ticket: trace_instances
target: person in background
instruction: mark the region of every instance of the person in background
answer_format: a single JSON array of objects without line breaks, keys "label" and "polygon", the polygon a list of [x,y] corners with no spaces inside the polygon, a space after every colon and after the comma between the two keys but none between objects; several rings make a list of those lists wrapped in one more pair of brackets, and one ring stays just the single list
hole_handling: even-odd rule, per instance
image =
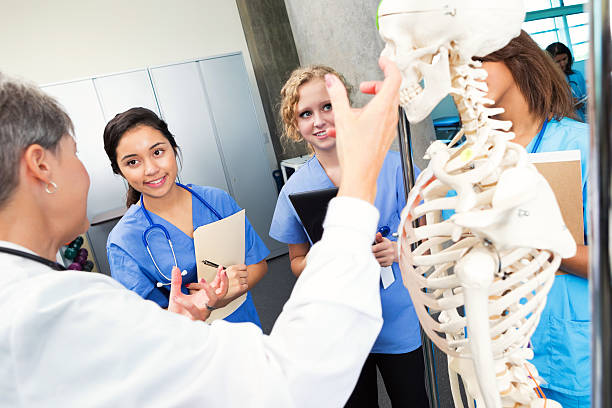
[{"label": "person in background", "polygon": [[[525,147],[528,153],[574,150],[580,150],[584,225],[587,230],[587,182],[589,174],[589,126],[577,121],[569,87],[553,60],[523,31],[503,48],[480,59],[487,73],[488,97],[495,101],[495,106],[506,110],[495,119],[512,121],[513,125],[511,131],[515,133],[513,141]],[[541,386],[547,397],[557,401],[564,407],[590,407],[591,375],[590,354],[590,320],[588,281],[588,247],[578,242],[576,257],[563,260],[560,270],[548,295],[547,303],[531,341],[535,356],[532,361],[547,384]]]},{"label": "person in background", "polygon": [[[378,94],[358,113],[351,110],[344,87],[335,76],[327,76],[325,81],[336,110],[336,131],[339,143],[338,154],[343,173],[338,196],[330,202],[321,242],[313,246],[308,263],[269,336],[253,324],[234,324],[219,320],[210,325],[165,311],[105,275],[65,270],[53,260],[62,243],[87,230],[86,205],[90,178],[76,154],[71,122],[56,101],[33,86],[0,75],[0,178],[0,358],[0,406],[123,406],[296,407],[339,407],[346,402],[382,324],[379,288],[380,268],[370,249],[379,215],[374,205],[377,177],[395,134],[401,77],[398,68],[382,57],[380,63],[386,78],[383,83],[362,83],[361,91]],[[180,292],[181,276],[178,268],[173,268],[170,304],[183,297],[183,305],[191,301]]]},{"label": "person in background", "polygon": [[[104,133],[104,146],[114,173],[121,175],[129,185],[127,197],[127,211],[108,236],[107,253],[112,277],[144,298],[154,301],[163,308],[167,308],[169,303],[169,273],[175,265],[184,271],[182,291],[187,292],[202,289],[198,282],[193,233],[200,226],[215,222],[242,210],[229,194],[218,188],[191,185],[185,186],[175,183],[178,173],[177,156],[179,148],[166,123],[153,112],[144,108],[133,108],[115,116],[106,126]],[[233,322],[251,322],[261,326],[249,289],[255,286],[267,272],[267,264],[265,258],[270,253],[247,219],[245,223],[245,263],[236,265],[225,265],[230,287],[224,298],[218,301],[216,307],[222,307],[246,293],[246,299],[224,319]],[[162,228],[148,229],[154,224],[164,227],[172,244],[172,248]]]},{"label": "person in background", "polygon": [[[405,204],[405,198],[400,155],[396,152],[388,152],[378,177],[375,204],[380,213],[377,233],[372,238],[372,251],[381,268],[380,296],[382,304],[384,324],[365,364],[356,387],[345,407],[378,407],[378,395],[376,367],[380,371],[388,394],[394,407],[406,406],[425,407],[429,405],[424,383],[424,362],[422,353],[419,322],[408,292],[403,284],[397,260],[396,239],[390,234],[398,229],[401,211]],[[284,136],[288,141],[298,142],[305,140],[315,154],[287,180],[279,195],[270,229],[270,237],[288,244],[292,272],[299,277],[312,258],[310,252],[312,243],[289,199],[290,194],[340,186],[344,176],[339,155],[340,144],[333,135],[336,126],[334,108],[324,80],[325,75],[335,74],[350,93],[350,88],[343,76],[330,67],[318,65],[295,69],[282,88],[280,114],[283,122]]]},{"label": "person in background", "polygon": [[586,122],[587,89],[585,80],[582,74],[578,71],[572,69],[574,59],[568,47],[560,42],[555,42],[546,47],[546,50],[562,70],[569,85],[570,85],[574,102],[576,114],[582,122]]}]

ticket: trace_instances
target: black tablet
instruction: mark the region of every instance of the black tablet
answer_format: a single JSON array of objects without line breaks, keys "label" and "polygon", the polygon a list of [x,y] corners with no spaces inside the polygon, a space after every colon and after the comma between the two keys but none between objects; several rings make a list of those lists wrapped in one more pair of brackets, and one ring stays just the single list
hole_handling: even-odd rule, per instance
[{"label": "black tablet", "polygon": [[312,245],[321,239],[323,231],[323,223],[327,210],[328,205],[331,199],[337,195],[338,191],[337,187],[290,194],[289,198],[307,233]]}]

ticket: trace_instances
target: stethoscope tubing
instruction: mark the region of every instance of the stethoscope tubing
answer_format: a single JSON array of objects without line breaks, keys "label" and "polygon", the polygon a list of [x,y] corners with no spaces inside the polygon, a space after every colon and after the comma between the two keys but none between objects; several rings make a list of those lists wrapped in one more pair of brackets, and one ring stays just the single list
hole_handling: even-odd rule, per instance
[{"label": "stethoscope tubing", "polygon": [[57,271],[66,271],[67,269],[66,267],[56,262],[47,259],[40,256],[23,251],[11,248],[4,247],[0,247],[0,253],[4,253],[37,262]]},{"label": "stethoscope tubing", "polygon": [[[160,276],[169,282],[165,283],[160,281],[157,282],[157,287],[159,287],[171,284],[171,277],[166,276],[158,265],[153,255],[148,242],[148,234],[153,230],[161,230],[165,236],[173,257],[174,265],[178,267],[178,264],[174,248],[168,230],[163,225],[154,223],[153,222],[149,213],[145,207],[142,194],[140,198],[140,203],[143,213],[150,226],[146,228],[142,235],[143,244]],[[221,215],[202,197],[192,189],[182,184],[177,182],[176,185],[190,192],[194,196],[203,204],[220,220],[222,219]]]}]

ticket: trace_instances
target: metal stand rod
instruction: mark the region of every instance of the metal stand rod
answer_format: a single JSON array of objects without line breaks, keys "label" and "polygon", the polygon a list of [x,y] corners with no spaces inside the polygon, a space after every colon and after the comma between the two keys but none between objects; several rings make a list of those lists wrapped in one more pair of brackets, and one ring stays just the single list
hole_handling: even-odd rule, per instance
[{"label": "metal stand rod", "polygon": [[611,127],[612,56],[609,0],[592,0],[590,16],[591,38],[591,59],[589,81],[589,118],[591,125],[591,149],[590,156],[591,174],[589,198],[591,216],[589,230],[590,271],[589,276],[591,291],[592,321],[592,408],[607,408],[612,406],[612,367],[610,363],[612,356],[612,288],[611,263],[612,251],[610,239],[611,230],[610,221],[611,202],[610,197],[611,182],[610,169],[612,125]]},{"label": "metal stand rod", "polygon": [[[405,199],[407,200],[409,191],[415,184],[414,166],[412,154],[412,147],[409,123],[402,107],[399,108],[398,135],[402,169],[405,194]],[[422,347],[425,365],[425,381],[430,394],[430,408],[439,408],[439,400],[437,382],[435,374],[435,364],[433,352],[433,343],[421,329]]]}]

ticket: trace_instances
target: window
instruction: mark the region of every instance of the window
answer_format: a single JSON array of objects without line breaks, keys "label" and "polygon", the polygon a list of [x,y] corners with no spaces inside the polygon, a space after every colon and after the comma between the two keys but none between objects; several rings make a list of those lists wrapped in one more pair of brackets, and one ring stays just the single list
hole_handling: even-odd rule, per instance
[{"label": "window", "polygon": [[526,20],[523,24],[523,29],[543,48],[554,42],[561,42],[568,46],[576,62],[588,59],[588,43],[589,37],[588,14],[584,12],[584,0],[525,0],[525,8],[527,12]]}]

